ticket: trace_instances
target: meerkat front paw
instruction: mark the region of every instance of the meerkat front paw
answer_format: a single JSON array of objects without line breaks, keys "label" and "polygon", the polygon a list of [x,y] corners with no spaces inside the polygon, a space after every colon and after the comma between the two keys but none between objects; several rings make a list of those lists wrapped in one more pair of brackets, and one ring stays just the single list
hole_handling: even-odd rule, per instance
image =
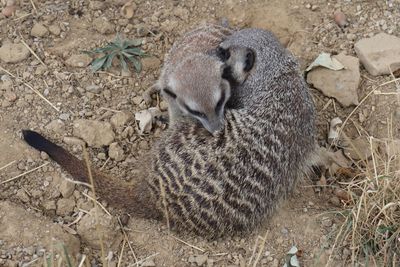
[{"label": "meerkat front paw", "polygon": [[155,93],[160,93],[161,91],[160,87],[156,84],[155,84],[146,90],[145,91],[142,96],[144,100],[147,105],[150,105],[152,101],[152,97],[151,96]]}]

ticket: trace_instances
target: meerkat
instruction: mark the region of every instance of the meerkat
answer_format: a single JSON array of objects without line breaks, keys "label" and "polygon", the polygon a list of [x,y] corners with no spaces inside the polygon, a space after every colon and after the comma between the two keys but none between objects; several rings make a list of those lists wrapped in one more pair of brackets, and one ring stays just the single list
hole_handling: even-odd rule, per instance
[{"label": "meerkat", "polygon": [[[313,102],[296,60],[279,42],[273,34],[268,31],[256,29],[244,29],[235,33],[220,45],[226,48],[237,46],[250,48],[255,54],[254,68],[244,83],[236,88],[239,99],[234,99],[233,105],[244,107],[225,110],[225,128],[211,137],[201,123],[184,117],[178,118],[174,125],[166,130],[141,164],[143,171],[129,183],[112,178],[93,170],[94,186],[98,195],[116,208],[120,208],[134,216],[161,219],[165,220],[173,230],[187,230],[206,237],[213,238],[228,234],[234,234],[253,229],[266,217],[272,214],[280,200],[291,192],[299,175],[308,170],[309,166],[308,162],[315,150],[315,111]],[[74,179],[88,183],[89,180],[85,163],[34,131],[23,131],[24,138],[29,145],[41,151],[45,151],[50,157],[71,173]]]},{"label": "meerkat", "polygon": [[155,92],[159,91],[167,102],[169,107],[169,123],[172,124],[181,116],[187,116],[199,120],[211,134],[223,128],[223,117],[225,104],[230,98],[232,85],[238,85],[243,83],[252,67],[253,61],[253,54],[250,49],[243,47],[233,47],[228,50],[223,48],[215,49],[221,42],[234,32],[234,31],[226,27],[211,24],[207,24],[198,28],[183,35],[173,46],[167,55],[158,82],[145,92],[144,99],[148,104],[150,101],[150,95]]}]

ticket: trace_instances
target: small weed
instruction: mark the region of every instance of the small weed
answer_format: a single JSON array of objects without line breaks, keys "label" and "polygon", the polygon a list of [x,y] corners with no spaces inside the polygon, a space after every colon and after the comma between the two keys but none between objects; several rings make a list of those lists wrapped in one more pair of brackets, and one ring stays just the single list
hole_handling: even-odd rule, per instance
[{"label": "small weed", "polygon": [[140,72],[142,68],[140,58],[147,55],[142,51],[140,47],[142,43],[142,39],[122,39],[118,34],[115,40],[100,48],[97,48],[91,51],[83,51],[83,52],[92,56],[103,55],[95,59],[90,63],[93,73],[101,69],[106,70],[110,68],[113,60],[116,56],[119,60],[120,64],[124,70],[128,70],[128,62],[131,62],[136,72]]}]

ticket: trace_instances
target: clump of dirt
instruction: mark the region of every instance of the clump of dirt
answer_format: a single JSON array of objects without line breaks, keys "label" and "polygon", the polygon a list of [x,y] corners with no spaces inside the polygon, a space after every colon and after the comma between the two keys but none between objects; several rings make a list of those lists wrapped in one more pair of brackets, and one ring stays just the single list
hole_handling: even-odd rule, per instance
[{"label": "clump of dirt", "polygon": [[[15,266],[31,262],[31,266],[43,266],[45,253],[51,253],[51,246],[62,240],[75,264],[82,258],[96,266],[105,261],[115,266],[121,256],[123,266],[130,266],[137,261],[140,266],[245,266],[250,262],[258,261],[258,266],[282,266],[288,251],[294,245],[302,251],[300,259],[303,266],[323,266],[329,261],[334,267],[351,257],[347,246],[332,253],[332,248],[341,218],[333,215],[347,203],[329,187],[343,181],[335,176],[320,179],[317,186],[311,181],[306,180],[299,185],[291,197],[281,205],[275,215],[250,234],[211,241],[195,236],[169,233],[164,223],[130,218],[128,225],[122,216],[118,222],[116,212],[104,205],[111,215],[102,210],[97,215],[92,201],[93,195],[83,185],[71,186],[62,181],[68,176],[54,163],[46,164],[48,156],[34,151],[20,140],[20,129],[35,129],[53,139],[78,156],[82,155],[81,147],[82,141],[74,128],[80,120],[96,120],[106,124],[112,133],[109,139],[89,149],[91,163],[109,174],[128,180],[135,175],[137,160],[145,154],[167,126],[159,122],[149,135],[141,135],[131,114],[148,108],[141,94],[157,80],[163,57],[178,36],[202,21],[228,19],[233,27],[258,27],[272,30],[294,55],[299,58],[303,70],[322,52],[337,54],[342,52],[355,57],[354,43],[364,37],[369,37],[381,32],[399,36],[400,8],[398,2],[388,1],[355,2],[351,1],[292,0],[206,1],[148,1],[138,0],[129,5],[133,16],[126,17],[120,10],[127,1],[49,1],[36,1],[14,1],[16,8],[13,16],[0,15],[0,46],[6,46],[8,54],[0,56],[0,152],[0,221],[0,266]],[[330,121],[336,117],[346,120],[345,134],[352,140],[365,133],[380,138],[387,137],[388,128],[392,138],[400,138],[399,129],[389,128],[392,124],[388,116],[397,105],[395,97],[385,93],[395,91],[395,84],[389,75],[373,77],[361,67],[361,82],[358,88],[360,106],[343,107],[336,101],[311,88],[318,113],[318,143],[324,147],[330,147],[327,138]],[[106,72],[92,73],[88,67],[91,58],[79,51],[94,49],[114,39],[117,31],[130,39],[143,38],[142,49],[152,56],[143,60],[143,71],[122,72],[116,65]],[[98,233],[106,244],[101,248],[94,246],[88,228],[94,236],[97,230],[90,226],[99,215],[104,222]],[[341,27],[334,22],[333,14],[341,9],[347,17],[347,27]],[[167,106],[165,102],[154,99],[153,104],[165,110]],[[382,84],[377,95],[370,91]],[[11,233],[22,232],[13,240]],[[56,253],[61,259],[64,253],[60,250]],[[29,217],[30,227],[23,223]]]}]

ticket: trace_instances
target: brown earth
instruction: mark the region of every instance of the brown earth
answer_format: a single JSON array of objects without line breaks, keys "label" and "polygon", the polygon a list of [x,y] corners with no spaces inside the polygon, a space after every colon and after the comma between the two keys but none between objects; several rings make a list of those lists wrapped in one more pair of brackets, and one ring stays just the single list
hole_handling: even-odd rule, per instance
[{"label": "brown earth", "polygon": [[[118,111],[134,112],[147,108],[140,96],[157,79],[163,57],[177,37],[200,22],[225,17],[236,27],[259,27],[272,30],[299,59],[304,70],[320,52],[355,54],[353,47],[355,41],[383,31],[400,37],[400,10],[398,1],[333,1],[303,0],[194,1],[149,1],[135,0],[134,18],[126,19],[120,15],[121,0],[91,1],[76,0],[66,1],[54,1],[34,0],[35,9],[29,1],[18,1],[17,13],[8,19],[0,14],[0,42],[19,42],[22,38],[44,62],[45,67],[32,55],[18,63],[1,63],[0,111],[0,167],[13,163],[0,171],[0,267],[32,262],[30,266],[44,266],[43,251],[53,251],[49,241],[53,234],[70,246],[71,256],[76,263],[83,254],[94,267],[100,264],[101,251],[89,237],[104,232],[105,251],[111,266],[116,266],[123,245],[121,231],[115,216],[97,215],[107,221],[99,231],[79,226],[94,205],[81,193],[88,191],[81,186],[66,185],[62,178],[67,175],[55,164],[51,163],[31,173],[9,182],[1,182],[39,166],[47,161],[46,157],[28,147],[20,138],[20,129],[33,128],[61,144],[64,136],[72,136],[72,121],[83,118],[107,121]],[[200,237],[170,233],[162,223],[131,218],[125,228],[132,250],[125,243],[121,266],[134,266],[135,258],[142,261],[140,266],[246,266],[258,257],[253,255],[254,247],[266,236],[265,245],[260,254],[258,266],[283,266],[286,254],[293,245],[302,250],[301,266],[324,266],[332,255],[331,266],[345,266],[349,248],[339,248],[333,254],[331,249],[341,216],[334,216],[344,206],[330,190],[317,188],[307,179],[299,185],[291,198],[283,203],[275,215],[248,235],[223,239],[210,242]],[[122,77],[118,67],[95,75],[88,68],[72,67],[65,62],[72,56],[99,46],[114,38],[117,31],[129,38],[145,38],[144,49],[153,57],[145,60],[143,71],[139,74],[133,73]],[[124,150],[124,160],[120,162],[107,159],[108,148],[90,148],[90,157],[94,165],[123,179],[129,179],[135,172],[135,163],[151,146],[162,130],[159,126],[149,135],[140,137],[133,120],[114,129],[116,136],[115,140]],[[355,110],[345,128],[350,139],[366,133],[378,138],[387,138],[391,115],[396,106],[396,99],[389,95],[373,94]],[[335,117],[346,118],[355,107],[343,108],[336,101],[311,88],[318,112],[318,140],[321,146],[327,146],[326,138],[330,120]],[[392,79],[388,76],[372,77],[361,67],[362,80],[358,92],[360,101],[376,86]],[[349,26],[343,29],[337,26],[331,17],[336,10],[342,10],[348,16]],[[6,71],[20,77],[43,95],[61,111],[53,108],[18,79],[11,78]],[[50,32],[41,37],[31,37],[31,28],[41,22]],[[80,157],[80,145],[68,143],[62,145]],[[392,92],[395,88],[393,82],[379,89],[383,92]],[[55,227],[48,235],[42,233],[50,222]],[[32,219],[32,227],[24,226],[22,221]],[[17,235],[16,231],[30,231],[30,234]],[[399,139],[399,131],[395,130],[394,135]],[[59,258],[64,254],[58,250]]]}]

